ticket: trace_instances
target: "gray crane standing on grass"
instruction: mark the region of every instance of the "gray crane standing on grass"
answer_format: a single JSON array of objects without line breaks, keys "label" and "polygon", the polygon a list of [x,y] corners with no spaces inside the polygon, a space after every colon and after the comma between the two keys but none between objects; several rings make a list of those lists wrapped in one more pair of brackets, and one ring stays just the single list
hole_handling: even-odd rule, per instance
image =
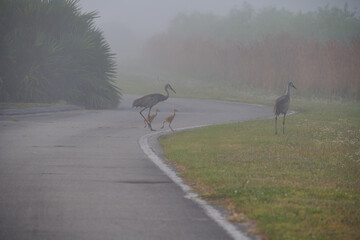
[{"label": "gray crane standing on grass", "polygon": [[156,93],[154,94],[149,94],[135,100],[134,101],[132,106],[135,107],[140,107],[144,108],[140,111],[140,114],[148,125],[151,131],[155,131],[152,129],[151,122],[146,119],[142,113],[145,109],[149,109],[148,115],[148,119],[150,119],[150,113],[153,106],[162,101],[166,101],[164,100],[168,99],[169,95],[168,89],[170,88],[174,93],[176,93],[174,89],[172,88],[170,84],[166,84],[165,87],[166,95]]},{"label": "gray crane standing on grass", "polygon": [[275,106],[274,105],[275,121],[275,134],[277,134],[277,119],[280,114],[282,114],[284,115],[283,120],[283,135],[285,132],[284,128],[285,124],[285,120],[286,114],[288,110],[290,102],[290,87],[296,88],[292,82],[289,82],[287,87],[287,91],[286,94],[276,99]]}]

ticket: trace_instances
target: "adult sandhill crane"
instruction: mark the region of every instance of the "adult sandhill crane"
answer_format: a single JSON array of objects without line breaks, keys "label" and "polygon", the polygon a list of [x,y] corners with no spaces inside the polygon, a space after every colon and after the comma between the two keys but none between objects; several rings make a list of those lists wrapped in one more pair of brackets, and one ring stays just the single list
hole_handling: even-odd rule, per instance
[{"label": "adult sandhill crane", "polygon": [[177,111],[178,113],[178,110],[176,109],[174,109],[173,114],[169,116],[163,121],[161,129],[165,128],[164,127],[164,125],[167,121],[169,123],[169,127],[174,133],[174,131],[171,126],[171,124],[176,114]]},{"label": "adult sandhill crane", "polygon": [[146,119],[142,113],[145,109],[149,109],[148,115],[148,119],[150,119],[150,116],[151,108],[158,103],[167,99],[168,99],[169,95],[168,89],[170,88],[174,93],[176,93],[174,89],[172,88],[170,84],[166,84],[165,87],[166,95],[158,94],[159,93],[153,94],[149,94],[135,100],[134,101],[132,106],[135,107],[140,107],[144,108],[140,111],[140,114],[148,125],[151,131],[155,131],[152,129],[151,122]]},{"label": "adult sandhill crane", "polygon": [[[146,117],[146,121],[147,119],[151,124],[153,120],[157,115],[159,111],[160,113],[159,109],[155,109],[155,113],[150,115],[150,118]],[[144,128],[146,128],[147,124],[147,123],[144,119],[144,125],[145,123]]]},{"label": "adult sandhill crane", "polygon": [[292,82],[289,82],[287,87],[287,91],[286,94],[276,99],[275,106],[274,105],[275,121],[275,134],[277,134],[277,119],[280,114],[282,114],[284,115],[283,120],[283,133],[284,135],[285,118],[289,107],[290,101],[290,87],[296,88]]}]

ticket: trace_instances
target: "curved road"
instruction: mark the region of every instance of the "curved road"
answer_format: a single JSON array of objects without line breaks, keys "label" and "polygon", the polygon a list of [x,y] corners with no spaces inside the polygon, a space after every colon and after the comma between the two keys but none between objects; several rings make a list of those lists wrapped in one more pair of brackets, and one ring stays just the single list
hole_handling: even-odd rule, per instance
[{"label": "curved road", "polygon": [[[192,201],[184,197],[184,192],[163,173],[156,165],[152,163],[142,151],[138,143],[140,137],[150,132],[144,125],[138,110],[130,108],[136,96],[124,95],[121,110],[97,111],[75,111],[15,116],[0,116],[0,240],[31,239],[82,239],[86,240],[115,239],[230,239],[227,233],[208,217],[200,207]],[[174,129],[192,126],[241,121],[272,117],[272,109],[262,106],[212,100],[196,100],[170,98],[166,101],[155,106],[161,111],[153,123],[154,129],[159,129],[162,121],[175,108],[179,110],[172,124]]]}]

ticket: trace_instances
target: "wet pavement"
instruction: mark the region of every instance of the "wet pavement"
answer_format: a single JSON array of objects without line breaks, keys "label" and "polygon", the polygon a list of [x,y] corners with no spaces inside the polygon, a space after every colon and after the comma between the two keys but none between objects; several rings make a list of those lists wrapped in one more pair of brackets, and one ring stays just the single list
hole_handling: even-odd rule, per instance
[{"label": "wet pavement", "polygon": [[[185,196],[184,192],[144,154],[138,143],[140,137],[151,132],[145,126],[138,109],[131,108],[131,103],[137,96],[124,94],[121,108],[117,110],[95,111],[83,110],[10,115],[0,116],[0,239],[145,239],[231,239],[227,232],[205,214],[204,210]],[[267,107],[225,101],[180,99],[170,97],[166,102],[160,103],[156,106],[160,111],[153,123],[154,129],[160,129],[161,123],[175,108],[179,110],[172,124],[175,130],[180,128],[201,125],[242,121],[272,117],[272,109]]]}]

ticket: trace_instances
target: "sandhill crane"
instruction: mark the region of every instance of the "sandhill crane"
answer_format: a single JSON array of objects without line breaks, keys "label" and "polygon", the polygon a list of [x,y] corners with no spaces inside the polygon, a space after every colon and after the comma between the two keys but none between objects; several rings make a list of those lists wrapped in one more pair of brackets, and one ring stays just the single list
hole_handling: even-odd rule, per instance
[{"label": "sandhill crane", "polygon": [[275,134],[277,134],[277,119],[280,114],[282,114],[284,115],[283,120],[283,133],[284,135],[285,118],[289,107],[290,101],[290,87],[296,88],[292,82],[289,82],[287,87],[287,91],[286,94],[276,99],[275,106],[274,105],[275,121]]},{"label": "sandhill crane", "polygon": [[168,99],[169,95],[168,89],[170,88],[174,93],[176,93],[174,89],[169,85],[171,84],[166,84],[165,87],[166,95],[158,94],[159,93],[146,95],[142,97],[135,100],[134,101],[132,106],[135,107],[140,107],[144,108],[140,111],[140,114],[148,125],[151,130],[151,131],[155,131],[152,129],[151,122],[146,119],[142,113],[144,110],[148,108],[149,109],[148,118],[149,120],[150,118],[150,116],[151,108],[159,102],[164,101],[167,99]]},{"label": "sandhill crane", "polygon": [[[150,122],[150,124],[157,115],[159,111],[160,113],[159,109],[155,109],[155,113],[150,115],[150,118],[146,117],[146,120]],[[147,124],[147,123],[144,119],[144,125],[145,123],[144,128],[146,128]]]},{"label": "sandhill crane", "polygon": [[178,113],[178,110],[176,109],[174,109],[173,114],[169,116],[163,121],[161,129],[165,128],[164,127],[164,125],[167,121],[169,124],[169,128],[173,131],[174,131],[171,126],[171,124],[176,114],[177,111]]}]

